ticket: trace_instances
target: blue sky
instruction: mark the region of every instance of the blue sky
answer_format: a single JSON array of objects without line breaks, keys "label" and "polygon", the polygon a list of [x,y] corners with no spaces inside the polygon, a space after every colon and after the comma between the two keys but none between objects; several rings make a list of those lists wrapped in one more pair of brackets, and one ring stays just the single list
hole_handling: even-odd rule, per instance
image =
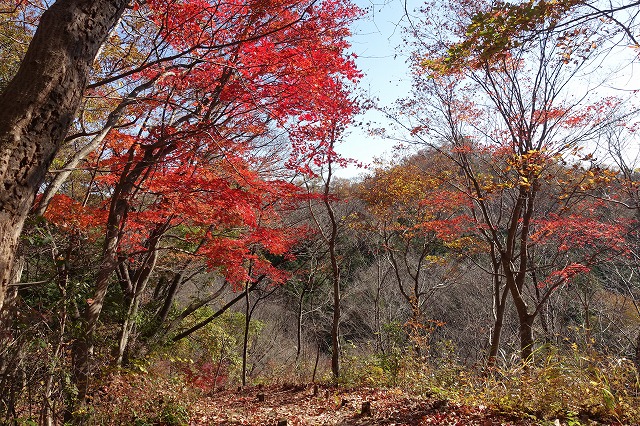
[{"label": "blue sky", "polygon": [[[398,49],[402,45],[403,28],[407,23],[405,9],[417,19],[420,15],[414,11],[423,5],[424,0],[402,0],[352,0],[360,7],[366,10],[367,14],[352,27],[352,51],[358,55],[357,65],[365,75],[360,84],[360,90],[372,98],[379,98],[379,106],[391,106],[395,100],[409,95],[411,88],[411,78],[408,68],[406,53]],[[579,85],[587,82],[593,97],[611,96],[630,97],[637,103],[634,91],[640,91],[636,70],[638,50],[623,43],[612,48],[608,55],[592,68],[593,78],[586,74],[574,84],[578,93],[582,93],[584,88]],[[336,150],[345,157],[352,158],[365,163],[370,163],[375,157],[390,159],[395,142],[373,137],[367,134],[366,129],[356,128],[349,131],[341,145]],[[390,124],[383,115],[375,111],[370,111],[355,121],[371,122],[377,127],[389,127]],[[349,178],[356,177],[367,170],[350,167],[337,172],[339,176]],[[593,83],[604,78],[603,84]]]},{"label": "blue sky", "polygon": [[[390,106],[396,99],[408,96],[411,86],[411,81],[405,55],[398,50],[402,42],[402,29],[406,21],[404,0],[353,0],[360,7],[367,10],[367,14],[352,27],[352,51],[358,56],[357,65],[365,75],[360,84],[361,90],[371,98],[378,98],[380,106]],[[367,134],[365,129],[352,129],[337,150],[345,157],[368,163],[376,157],[384,157],[390,155],[394,142],[372,137]],[[356,121],[372,122],[376,125],[384,127],[388,124],[380,113],[370,111]],[[343,177],[354,177],[365,171],[354,166],[340,171],[339,175]],[[412,11],[421,5],[421,0],[407,0],[407,10]]]}]

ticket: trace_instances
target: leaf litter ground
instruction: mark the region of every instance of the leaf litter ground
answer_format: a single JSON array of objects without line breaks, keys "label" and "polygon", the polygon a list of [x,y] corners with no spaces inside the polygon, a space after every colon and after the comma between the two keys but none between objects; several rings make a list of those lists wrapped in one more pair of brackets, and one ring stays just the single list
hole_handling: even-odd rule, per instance
[{"label": "leaf litter ground", "polygon": [[[312,386],[285,386],[250,387],[236,391],[225,390],[199,400],[192,410],[192,425],[276,425],[279,420],[287,419],[287,426],[296,425],[456,425],[477,425],[481,426],[500,425],[533,425],[537,423],[532,420],[518,419],[494,412],[483,406],[471,407],[452,404],[442,400],[412,396],[395,389],[381,389],[365,388],[347,389],[331,387],[320,387],[315,397]],[[370,402],[372,415],[361,415],[362,405],[366,401]],[[260,400],[259,394],[264,395],[264,400]]]}]

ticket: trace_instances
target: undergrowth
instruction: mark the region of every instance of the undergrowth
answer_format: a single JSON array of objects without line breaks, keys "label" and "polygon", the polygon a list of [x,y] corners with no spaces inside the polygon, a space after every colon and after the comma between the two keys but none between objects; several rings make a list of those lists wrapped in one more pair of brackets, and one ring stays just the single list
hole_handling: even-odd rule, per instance
[{"label": "undergrowth", "polygon": [[633,363],[629,359],[605,357],[594,353],[583,353],[574,348],[567,353],[561,353],[554,347],[539,349],[532,362],[489,368],[484,367],[472,368],[457,363],[454,357],[435,359],[424,358],[418,359],[408,354],[391,359],[387,356],[373,355],[365,358],[350,357],[343,369],[344,374],[340,381],[343,385],[352,386],[362,385],[385,387],[389,386],[398,387],[410,393],[446,400],[454,403],[475,406],[482,405],[501,413],[522,417],[534,418],[545,424],[555,419],[563,419],[567,425],[577,426],[594,421],[623,425],[640,424],[640,379]]},{"label": "undergrowth", "polygon": [[[357,387],[398,388],[410,394],[467,406],[484,406],[493,411],[518,418],[534,419],[540,425],[554,425],[559,418],[564,425],[576,426],[598,424],[640,425],[640,384],[638,373],[630,360],[610,358],[593,353],[584,353],[575,348],[562,353],[555,348],[549,347],[537,351],[533,360],[528,363],[517,363],[491,368],[482,367],[472,368],[457,362],[454,355],[435,358],[417,358],[407,351],[383,355],[379,354],[344,356],[339,385],[345,387]],[[189,422],[189,409],[197,399],[216,392],[225,384],[227,388],[238,385],[233,375],[225,375],[225,383],[219,383],[217,374],[214,381],[201,378],[215,373],[205,369],[206,364],[189,363],[188,369],[181,358],[167,358],[163,356],[138,368],[113,374],[104,387],[95,392],[88,417],[92,420],[88,424],[183,425]],[[301,373],[282,368],[273,370],[274,376],[261,376],[252,383],[275,384],[291,379],[290,383],[300,382]],[[323,380],[334,383],[326,373]]]}]

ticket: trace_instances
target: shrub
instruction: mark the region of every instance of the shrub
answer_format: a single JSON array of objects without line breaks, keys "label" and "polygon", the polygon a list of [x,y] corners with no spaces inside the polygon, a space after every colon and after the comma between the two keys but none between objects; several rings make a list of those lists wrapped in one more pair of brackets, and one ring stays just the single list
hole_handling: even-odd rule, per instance
[{"label": "shrub", "polygon": [[556,348],[548,347],[537,352],[537,363],[514,365],[489,371],[474,370],[456,363],[452,357],[445,362],[419,362],[415,360],[405,360],[397,383],[410,392],[445,398],[467,405],[486,405],[502,412],[518,415],[531,416],[541,419],[567,419],[588,418],[623,424],[637,424],[640,420],[640,383],[633,363],[625,359],[616,359],[581,353],[575,348],[569,353],[561,355]]}]

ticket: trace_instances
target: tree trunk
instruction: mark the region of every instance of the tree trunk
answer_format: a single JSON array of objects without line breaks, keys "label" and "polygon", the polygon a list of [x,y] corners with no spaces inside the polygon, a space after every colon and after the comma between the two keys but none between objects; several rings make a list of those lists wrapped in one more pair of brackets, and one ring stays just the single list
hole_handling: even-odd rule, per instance
[{"label": "tree trunk", "polygon": [[497,303],[495,314],[495,319],[493,331],[491,338],[490,348],[488,358],[488,367],[494,367],[496,364],[498,351],[499,351],[500,342],[503,325],[507,299],[508,287],[505,287],[500,295],[500,282],[497,280],[495,289],[496,295],[495,299]]},{"label": "tree trunk", "polygon": [[[251,312],[250,307],[249,292],[245,290],[245,318],[243,339],[242,358],[242,387],[246,386],[247,364],[248,340],[249,331],[250,325],[250,320]],[[248,288],[249,282],[245,283],[245,288],[249,289]]]},{"label": "tree trunk", "polygon": [[318,343],[317,350],[314,365],[312,376],[312,383],[315,383],[317,370],[320,354],[320,350],[321,348],[319,344]]},{"label": "tree trunk", "polygon": [[122,328],[120,335],[118,353],[116,361],[116,366],[122,366],[124,361],[131,335],[136,324],[134,319],[137,315],[142,295],[146,288],[150,277],[155,268],[158,254],[158,244],[169,226],[171,221],[171,216],[164,223],[157,226],[151,233],[146,244],[148,251],[142,264],[133,276],[133,292]]},{"label": "tree trunk", "polygon": [[634,363],[637,371],[640,375],[640,330],[639,328],[636,341],[636,345],[635,352]]},{"label": "tree trunk", "polygon": [[381,257],[378,253],[376,264],[377,262],[376,277],[376,293],[374,299],[374,327],[376,335],[376,352],[385,353],[384,348],[382,342],[382,334],[380,314],[380,309],[381,291],[382,287],[383,277],[381,273]]},{"label": "tree trunk", "polygon": [[307,287],[305,282],[305,284],[303,287],[298,301],[298,305],[296,331],[297,342],[296,343],[296,364],[298,361],[301,353],[302,339],[302,332],[303,314],[304,298],[306,294]]},{"label": "tree trunk", "polygon": [[[323,203],[329,219],[330,232],[325,232],[316,220],[317,225],[327,246],[330,257],[331,271],[331,278],[333,290],[333,310],[331,330],[332,352],[331,368],[334,380],[337,380],[339,376],[340,338],[339,334],[341,309],[340,304],[341,299],[340,284],[340,268],[338,262],[337,244],[338,232],[338,220],[332,205],[330,197],[331,187],[333,175],[333,167],[332,158],[327,158],[327,174],[324,180],[323,195]],[[330,134],[329,139],[328,149],[332,150],[334,146],[337,128],[333,127]],[[310,212],[313,217],[313,211],[310,206]]]},{"label": "tree trunk", "polygon": [[0,96],[0,311],[3,305],[12,270],[19,237],[26,217],[53,158],[62,143],[71,124],[82,98],[92,64],[100,48],[123,13],[129,0],[58,0],[44,12],[32,41],[17,73]]},{"label": "tree trunk", "polygon": [[173,304],[174,299],[180,285],[183,281],[184,275],[184,271],[180,271],[175,274],[168,290],[162,307],[157,315],[158,323],[159,325],[164,323],[166,320]]},{"label": "tree trunk", "polygon": [[521,317],[521,319],[519,314],[519,329],[521,348],[521,358],[523,362],[527,362],[532,360],[533,350],[534,345],[533,334],[533,322],[535,317],[532,315],[526,315],[525,317]]},{"label": "tree trunk", "polygon": [[[521,290],[521,286],[518,285],[516,275],[510,268],[511,263],[509,257],[503,255],[501,260],[502,266],[506,281],[506,285],[513,299],[518,317],[519,325],[519,333],[521,348],[521,360],[524,362],[530,361],[532,356],[534,343],[533,338],[533,330],[532,326],[536,314],[529,313],[527,304],[522,295]],[[522,274],[517,277],[522,278]]]},{"label": "tree trunk", "polygon": [[[73,248],[77,242],[75,234],[69,243],[66,251],[63,255],[65,260],[57,265],[57,285],[60,292],[60,299],[62,302],[62,308],[59,317],[60,327],[56,344],[46,375],[45,386],[43,398],[43,405],[40,419],[40,423],[49,426],[53,426],[56,424],[55,417],[55,404],[52,398],[54,387],[54,382],[56,371],[64,361],[61,355],[65,349],[66,345],[65,337],[68,318],[68,309],[70,301],[67,292],[69,284],[69,267],[68,260],[70,259]],[[59,256],[58,250],[54,248],[51,255],[55,258]]]},{"label": "tree trunk", "polygon": [[331,232],[328,241],[332,275],[333,293],[333,313],[331,334],[332,342],[332,357],[331,366],[334,379],[339,378],[339,351],[340,353],[339,334],[340,316],[341,310],[340,303],[341,299],[340,286],[340,273],[337,256],[337,243],[338,225],[333,208],[330,203],[329,196],[329,192],[332,173],[331,172],[331,162],[328,165],[328,174],[325,186],[325,194],[324,202],[330,219],[331,227]]},{"label": "tree trunk", "polygon": [[331,333],[332,339],[332,361],[331,363],[333,376],[336,380],[339,376],[339,357],[340,347],[339,342],[340,304],[340,293],[339,280],[334,279],[333,288],[333,310],[332,329]]}]

